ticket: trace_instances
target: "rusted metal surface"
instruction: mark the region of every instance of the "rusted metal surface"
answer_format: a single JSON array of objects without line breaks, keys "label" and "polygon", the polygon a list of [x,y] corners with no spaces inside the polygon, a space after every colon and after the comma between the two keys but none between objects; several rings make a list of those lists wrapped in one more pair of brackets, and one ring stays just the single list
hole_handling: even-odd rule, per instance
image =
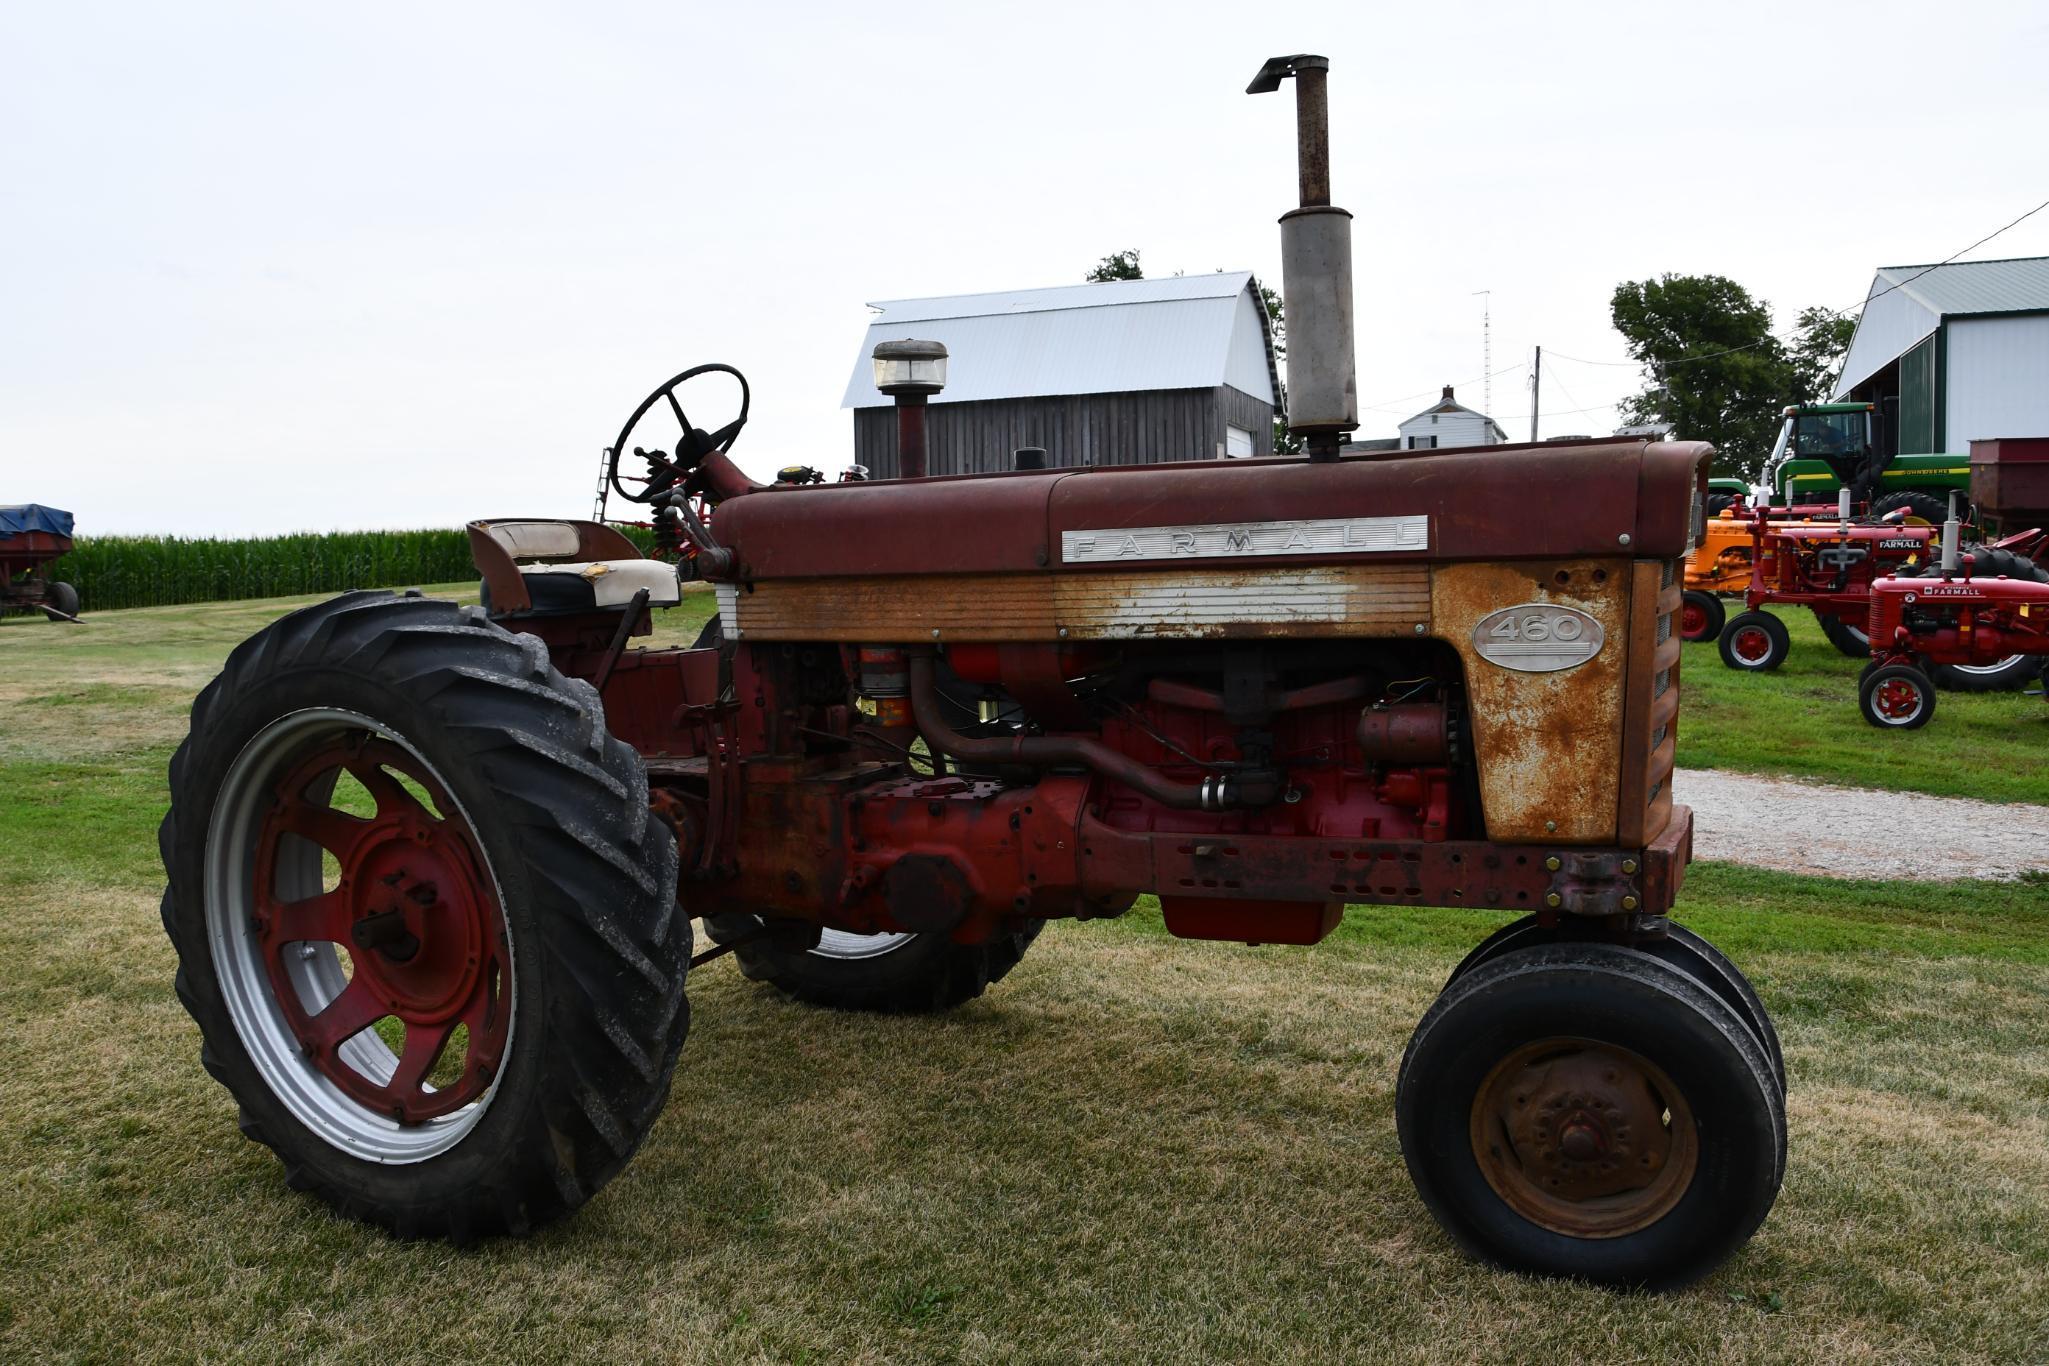
[{"label": "rusted metal surface", "polygon": [[1443,764],[1452,757],[1448,710],[1442,701],[1373,706],[1362,710],[1356,729],[1356,738],[1363,754],[1372,761],[1411,764]]},{"label": "rusted metal surface", "polygon": [[[1678,557],[1691,547],[1691,495],[1710,448],[1703,444],[1606,440],[1579,445],[1509,445],[1357,457],[1319,464],[1292,457],[1053,471],[773,488],[719,505],[717,517],[722,539],[737,552],[741,580],[1029,572],[1056,564],[1062,532],[1211,523],[1225,510],[1232,522],[1281,522],[1332,518],[1427,517],[1430,529],[1428,550],[1393,552],[1389,560],[1500,560],[1508,547],[1519,558],[1581,557],[1615,553]],[[1301,558],[1247,554],[1242,564],[1304,564]],[[1532,516],[1532,508],[1571,507],[1573,516]],[[1322,558],[1336,564],[1359,558],[1340,546]],[[1082,572],[1119,572],[1107,563]]]},{"label": "rusted metal surface", "polygon": [[[1464,663],[1471,734],[1487,831],[1497,841],[1603,842],[1616,838],[1616,777],[1622,758],[1623,689],[1631,640],[1628,618],[1632,561],[1625,559],[1578,560],[1441,565],[1433,568],[1431,634],[1456,648]],[[1513,604],[1557,605],[1587,614],[1600,624],[1606,638],[1602,649],[1576,668],[1530,674],[1483,659],[1473,634],[1482,620]]]},{"label": "rusted metal surface", "polygon": [[2049,437],[1976,439],[1970,442],[1970,496],[1977,509],[2002,523],[2001,530],[2009,534],[2025,527],[2049,527]]},{"label": "rusted metal surface", "polygon": [[750,592],[732,592],[730,630],[743,640],[829,640],[859,643],[920,641],[949,643],[1389,635],[1408,634],[1429,616],[1428,567],[1421,565],[1336,565],[1311,568],[1204,568],[1097,574],[1043,572],[1026,575],[798,579],[762,581]]},{"label": "rusted metal surface", "polygon": [[1676,756],[1677,718],[1683,662],[1683,636],[1677,617],[1681,601],[1680,572],[1672,561],[1641,561],[1631,567],[1629,647],[1621,762],[1616,779],[1617,841],[1635,845],[1657,837],[1670,817],[1672,797],[1669,779]]},{"label": "rusted metal surface", "polygon": [[1471,1109],[1470,1136],[1474,1158],[1487,1182],[1516,1213],[1552,1232],[1580,1238],[1612,1238],[1638,1231],[1668,1214],[1691,1187],[1699,1160],[1699,1128],[1688,1100],[1664,1072],[1648,1059],[1621,1045],[1578,1038],[1549,1038],[1525,1043],[1502,1058],[1478,1087]]}]

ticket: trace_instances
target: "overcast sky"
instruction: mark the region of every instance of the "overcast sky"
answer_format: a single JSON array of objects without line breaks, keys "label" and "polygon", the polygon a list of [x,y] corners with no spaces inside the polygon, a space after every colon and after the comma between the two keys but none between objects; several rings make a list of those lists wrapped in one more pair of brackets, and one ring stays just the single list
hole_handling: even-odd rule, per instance
[{"label": "overcast sky", "polygon": [[[1616,5],[884,4],[99,5],[0,5],[0,498],[73,508],[84,532],[256,533],[304,529],[456,524],[474,515],[587,515],[600,448],[647,389],[691,363],[725,359],[751,376],[755,415],[734,454],[757,472],[798,460],[836,471],[851,455],[851,418],[838,406],[874,300],[1076,282],[1100,255],[1137,246],[1150,274],[1249,268],[1278,282],[1277,215],[1294,204],[1292,93],[1248,98],[1242,88],[1267,55],[1313,50],[1330,56],[1334,195],[1355,220],[1362,435],[1384,435],[1446,382],[1480,406],[1482,290],[1491,290],[1494,368],[1493,411],[1516,438],[1527,433],[1529,347],[1546,347],[1543,435],[1607,431],[1636,371],[1567,361],[1626,359],[1605,307],[1616,282],[1668,271],[1726,273],[1772,303],[1783,324],[1802,306],[1855,303],[1877,265],[1939,260],[2049,196],[2049,6],[2033,3]],[[1973,256],[2049,255],[2048,211]],[[725,396],[706,395],[694,418],[718,426]]]}]

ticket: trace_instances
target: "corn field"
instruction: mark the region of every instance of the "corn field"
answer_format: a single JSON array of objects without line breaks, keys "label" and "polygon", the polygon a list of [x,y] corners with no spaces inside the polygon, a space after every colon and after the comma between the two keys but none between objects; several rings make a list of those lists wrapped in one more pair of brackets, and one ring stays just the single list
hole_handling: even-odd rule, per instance
[{"label": "corn field", "polygon": [[[220,540],[157,536],[115,536],[83,538],[48,570],[49,577],[70,582],[79,590],[85,611],[336,592],[357,588],[403,587],[476,578],[466,535],[456,528],[396,531],[306,533],[256,539]],[[626,533],[646,548],[646,533],[630,530]]]}]

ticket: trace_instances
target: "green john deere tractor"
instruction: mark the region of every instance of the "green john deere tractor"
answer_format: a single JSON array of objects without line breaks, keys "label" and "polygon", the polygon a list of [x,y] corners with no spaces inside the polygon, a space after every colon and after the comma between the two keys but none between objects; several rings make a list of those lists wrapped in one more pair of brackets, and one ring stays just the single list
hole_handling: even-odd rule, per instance
[{"label": "green john deere tractor", "polygon": [[[1840,488],[1850,487],[1854,504],[1868,505],[1873,516],[1899,509],[1937,525],[1946,517],[1948,494],[1953,490],[1969,493],[1969,464],[1967,456],[1941,453],[1899,454],[1893,448],[1875,405],[1864,402],[1785,407],[1780,432],[1763,474],[1773,506],[1836,504]],[[1715,512],[1751,491],[1740,479],[1715,479],[1710,484],[1709,510]]]}]

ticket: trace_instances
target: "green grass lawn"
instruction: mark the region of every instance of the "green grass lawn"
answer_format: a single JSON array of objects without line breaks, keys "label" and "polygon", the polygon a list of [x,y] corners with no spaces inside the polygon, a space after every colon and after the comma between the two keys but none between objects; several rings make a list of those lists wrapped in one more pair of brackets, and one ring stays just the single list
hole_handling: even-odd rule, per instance
[{"label": "green grass lawn", "polygon": [[1811,612],[1790,609],[1777,613],[1790,629],[1793,650],[1782,668],[1766,674],[1743,674],[1726,667],[1712,643],[1685,646],[1678,761],[1681,766],[1800,776],[1838,784],[2013,802],[2049,803],[2049,706],[2039,694],[2011,693],[1977,695],[1943,692],[1933,719],[1919,731],[1884,733],[1864,722],[1857,703],[1857,680],[1864,661],[1843,656],[1825,640]]},{"label": "green grass lawn", "polygon": [[[1309,950],[1180,943],[1146,906],[1119,921],[1052,925],[1015,973],[983,999],[939,1020],[874,1019],[808,1011],[744,982],[726,959],[693,977],[694,1023],[670,1104],[634,1165],[577,1217],[530,1240],[467,1249],[391,1240],[288,1190],[270,1153],[240,1138],[226,1094],[199,1069],[197,1032],[171,994],[172,955],[156,921],[165,766],[191,695],[235,642],[290,604],[275,601],[102,614],[87,629],[0,622],[0,1359],[559,1357],[728,1361],[1417,1360],[2042,1360],[2049,1337],[2049,912],[2042,884],[1857,884],[1696,865],[1679,912],[1750,971],[1782,1028],[1790,1073],[1791,1154],[1780,1204],[1752,1244],[1701,1287],[1658,1299],[1509,1277],[1466,1263],[1436,1230],[1409,1187],[1390,1118],[1394,1074],[1408,1033],[1457,958],[1499,920],[1481,912],[1355,907],[1336,936]],[[1772,714],[1768,686],[1824,691],[1840,666],[1815,632],[1797,629],[1795,660],[1778,680],[1735,677],[1697,647],[1687,677],[1688,764]],[[2034,792],[2043,752],[2036,739],[1968,752],[2007,796]],[[1842,691],[1801,702],[1859,743],[1941,741],[1951,711],[1918,736],[1871,736]],[[661,641],[692,636],[710,601],[698,595],[658,627]],[[2040,699],[1968,699],[2039,726]],[[1965,750],[1905,771],[1933,785]],[[1859,782],[1845,763],[1816,760],[1812,772]]]}]

